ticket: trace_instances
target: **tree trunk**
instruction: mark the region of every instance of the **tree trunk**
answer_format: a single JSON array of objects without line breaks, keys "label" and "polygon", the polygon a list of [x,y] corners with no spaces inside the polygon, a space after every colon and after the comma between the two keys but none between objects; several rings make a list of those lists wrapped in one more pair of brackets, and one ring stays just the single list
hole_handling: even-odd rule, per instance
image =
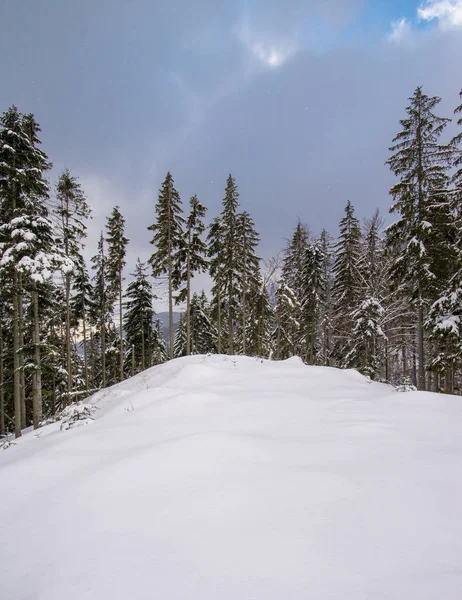
[{"label": "tree trunk", "polygon": [[[217,315],[218,337],[218,345],[217,343],[218,354],[221,354],[221,339],[222,335],[221,326],[221,296],[220,291],[218,291],[217,296]],[[218,288],[220,284],[218,280]]]},{"label": "tree trunk", "polygon": [[229,286],[228,309],[228,350],[230,355],[234,355],[234,337],[233,324],[232,305],[233,301],[232,294],[232,279],[230,276],[229,282]]},{"label": "tree trunk", "polygon": [[[190,264],[190,254],[188,248],[187,265],[187,297],[186,320],[186,333],[187,337],[186,342],[186,355],[189,356],[191,351],[191,327],[190,308],[191,302],[190,285],[191,281]],[[191,244],[191,235],[189,235],[189,248]]]},{"label": "tree trunk", "polygon": [[131,368],[132,378],[135,374],[135,348],[134,344],[132,344],[131,349]]},{"label": "tree trunk", "polygon": [[19,273],[18,280],[19,285],[18,300],[18,323],[19,345],[19,352],[18,356],[19,366],[20,391],[21,405],[21,427],[22,429],[26,428],[27,424],[26,401],[26,387],[25,382],[24,359],[23,349],[24,345],[24,321],[23,310],[22,283],[22,278]]},{"label": "tree trunk", "polygon": [[120,381],[124,381],[124,350],[123,327],[123,315],[122,292],[122,270],[120,270],[119,275],[119,318],[120,326],[119,324],[120,330]]},{"label": "tree trunk", "polygon": [[42,377],[41,362],[40,339],[40,324],[39,317],[38,294],[35,282],[32,293],[34,316],[34,350],[35,370],[34,374],[35,383],[35,387],[33,395],[33,423],[34,429],[37,429],[42,418]]},{"label": "tree trunk", "polygon": [[0,435],[5,435],[5,421],[4,398],[4,376],[3,353],[3,337],[2,322],[0,319]]},{"label": "tree trunk", "polygon": [[[71,318],[70,311],[70,293],[71,283],[70,274],[66,274],[65,280],[66,288],[66,355],[67,377],[67,405],[71,404],[71,397],[73,384],[72,375],[72,367],[71,344],[71,329],[70,322]],[[66,250],[66,254],[68,257],[68,250]],[[66,245],[67,247],[67,240]]]},{"label": "tree trunk", "polygon": [[89,387],[88,370],[87,346],[86,327],[86,320],[85,301],[83,300],[82,308],[83,330],[83,343],[84,365],[85,390],[88,394]]},{"label": "tree trunk", "polygon": [[424,338],[424,319],[423,308],[419,305],[418,314],[418,369],[419,385],[419,389],[424,390],[426,389],[425,372],[425,361]]},{"label": "tree trunk", "polygon": [[142,323],[141,330],[141,367],[142,371],[144,371],[146,367],[145,358],[145,342],[144,327],[144,323]]},{"label": "tree trunk", "polygon": [[17,438],[22,435],[21,418],[21,402],[20,379],[20,373],[19,350],[20,346],[19,339],[19,306],[18,277],[15,271],[13,285],[14,289],[13,294],[13,348],[14,392],[15,429],[15,437]]},{"label": "tree trunk", "polygon": [[106,386],[106,342],[105,335],[106,331],[104,317],[104,308],[103,311],[103,316],[101,322],[101,353],[102,375],[102,387],[105,388]]}]

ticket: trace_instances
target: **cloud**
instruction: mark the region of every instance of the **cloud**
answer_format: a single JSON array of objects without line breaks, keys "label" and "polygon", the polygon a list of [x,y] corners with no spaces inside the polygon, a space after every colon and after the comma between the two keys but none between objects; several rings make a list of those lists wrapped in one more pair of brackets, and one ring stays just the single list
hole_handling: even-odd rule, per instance
[{"label": "cloud", "polygon": [[238,39],[252,58],[262,65],[267,68],[274,69],[280,67],[299,51],[300,48],[297,42],[297,35],[281,37],[266,33],[260,33],[252,29],[247,22],[242,22],[237,29],[237,35]]},{"label": "cloud", "polygon": [[388,39],[392,42],[396,43],[400,43],[405,40],[409,38],[412,30],[412,26],[410,22],[405,18],[400,19],[400,20],[392,22],[391,26],[391,30],[388,35]]},{"label": "cloud", "polygon": [[427,0],[417,10],[419,20],[424,21],[438,21],[441,28],[446,29],[456,27],[462,27],[462,0]]}]

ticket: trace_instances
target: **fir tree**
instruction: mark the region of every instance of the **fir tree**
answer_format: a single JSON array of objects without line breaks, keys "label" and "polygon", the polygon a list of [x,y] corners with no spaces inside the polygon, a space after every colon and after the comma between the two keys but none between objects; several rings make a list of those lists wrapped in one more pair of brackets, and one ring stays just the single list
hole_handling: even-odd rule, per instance
[{"label": "fir tree", "polygon": [[207,268],[207,261],[205,257],[208,248],[202,238],[205,228],[203,220],[206,213],[206,209],[199,201],[196,195],[190,197],[190,212],[186,221],[184,246],[181,251],[180,258],[181,264],[185,266],[186,271],[184,277],[186,283],[185,287],[180,293],[178,297],[179,302],[186,300],[186,312],[185,316],[186,324],[186,355],[191,354],[191,280],[197,272],[205,272]]},{"label": "fir tree", "polygon": [[158,201],[156,207],[156,222],[147,229],[155,233],[151,242],[156,248],[149,260],[154,278],[166,274],[168,286],[170,358],[174,357],[173,292],[178,289],[182,270],[179,263],[179,257],[184,245],[184,237],[183,228],[184,220],[182,213],[180,196],[174,187],[173,176],[168,172],[162,187],[159,192]]},{"label": "fir tree", "polygon": [[220,219],[222,230],[222,237],[223,243],[221,251],[222,257],[222,262],[220,270],[223,274],[219,277],[227,313],[228,327],[227,335],[228,339],[228,354],[234,354],[234,330],[237,319],[239,291],[239,254],[236,248],[236,238],[238,227],[238,219],[239,195],[235,181],[231,175],[228,176],[225,192],[225,197],[223,201],[223,208]]},{"label": "fir tree", "polygon": [[[91,260],[94,272],[93,281],[93,303],[91,313],[92,323],[96,325],[100,341],[101,359],[101,384],[103,388],[106,387],[107,378],[106,363],[106,336],[108,325],[111,321],[113,302],[108,285],[108,267],[103,232],[101,232],[100,239],[98,243],[98,252]],[[95,364],[92,371],[95,371]]]},{"label": "fir tree", "polygon": [[257,323],[252,317],[252,307],[249,311],[248,305],[249,299],[257,296],[261,299],[261,293],[260,259],[255,253],[256,248],[260,240],[253,221],[248,212],[245,211],[237,215],[235,235],[235,242],[236,268],[238,275],[238,291],[241,309],[240,322],[240,329],[241,349],[244,356],[247,351],[247,339],[250,333],[248,330],[249,325],[248,321],[250,315],[250,325]]},{"label": "fir tree", "polygon": [[450,119],[437,116],[433,111],[440,102],[440,98],[426,96],[419,87],[410,99],[410,103],[406,110],[408,116],[401,121],[402,129],[394,139],[394,145],[389,149],[393,153],[387,162],[393,172],[400,180],[389,190],[395,202],[389,211],[399,213],[399,220],[388,229],[388,243],[401,250],[392,273],[395,284],[405,294],[416,309],[417,317],[417,329],[418,381],[420,389],[426,389],[425,372],[425,353],[424,320],[425,309],[434,293],[431,289],[435,278],[430,250],[431,238],[440,234],[439,220],[445,221],[447,216],[440,214],[446,211],[447,202],[444,197],[448,181],[447,171],[450,165],[451,149],[447,146],[441,145],[438,140]]},{"label": "fir tree", "polygon": [[119,381],[124,380],[124,349],[123,326],[123,304],[122,300],[123,282],[123,269],[126,263],[125,258],[129,241],[125,234],[125,220],[120,212],[119,207],[115,206],[111,215],[107,220],[106,230],[107,234],[106,239],[108,246],[107,271],[107,284],[109,288],[109,295],[113,298],[118,298],[119,308]]},{"label": "fir tree", "polygon": [[[90,215],[90,209],[81,186],[76,178],[74,178],[67,169],[60,175],[57,186],[57,196],[59,203],[57,213],[61,219],[64,251],[66,256],[76,264],[81,265],[83,261],[82,256],[83,240],[86,236],[86,228],[85,221]],[[66,349],[68,380],[67,384],[69,399],[72,392],[71,320],[71,287],[75,271],[69,272],[65,275],[66,303]]]},{"label": "fir tree", "polygon": [[132,275],[133,279],[128,285],[125,296],[126,299],[125,304],[124,326],[126,334],[126,338],[127,348],[134,347],[136,371],[142,371],[151,365],[151,357],[153,349],[153,337],[152,326],[154,311],[153,312],[152,301],[153,297],[152,288],[147,275],[147,267],[138,259],[136,264],[135,271]]},{"label": "fir tree", "polygon": [[345,364],[345,359],[350,350],[353,328],[352,313],[356,308],[359,302],[361,281],[360,272],[361,250],[361,232],[358,219],[354,215],[354,208],[349,200],[345,209],[345,215],[339,225],[340,233],[335,249],[335,258],[333,268],[335,279],[332,290],[333,299],[335,308],[336,360],[340,365]]},{"label": "fir tree", "polygon": [[319,349],[318,337],[321,319],[321,309],[323,300],[326,294],[326,282],[324,278],[325,260],[322,247],[319,241],[316,240],[312,243],[308,243],[306,247],[302,271],[303,293],[302,315],[305,344],[305,359],[308,364],[315,364],[317,361],[317,353]]},{"label": "fir tree", "polygon": [[217,217],[212,222],[209,227],[209,231],[207,236],[209,263],[209,271],[213,281],[212,291],[213,299],[212,301],[213,307],[212,313],[215,319],[217,327],[217,350],[220,355],[222,351],[222,313],[224,293],[224,283],[226,274],[224,267],[225,263],[224,242],[224,229],[221,218]]},{"label": "fir tree", "polygon": [[275,358],[281,360],[296,355],[297,341],[299,336],[300,324],[298,318],[301,313],[301,308],[294,292],[282,279],[276,291],[275,323],[275,327],[273,331],[273,344],[275,348]]},{"label": "fir tree", "polygon": [[187,343],[186,326],[185,317],[183,313],[181,313],[177,329],[175,334],[174,343],[174,358],[186,356],[186,341]]}]

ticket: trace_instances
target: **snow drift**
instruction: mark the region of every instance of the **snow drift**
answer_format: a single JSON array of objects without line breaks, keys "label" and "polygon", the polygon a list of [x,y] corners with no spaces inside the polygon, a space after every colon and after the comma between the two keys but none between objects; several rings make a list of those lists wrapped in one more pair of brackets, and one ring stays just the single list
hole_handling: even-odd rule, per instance
[{"label": "snow drift", "polygon": [[152,369],[90,398],[97,408],[83,426],[64,429],[59,422],[24,436],[16,445],[0,453],[0,532],[0,597],[6,600],[132,600],[156,598],[163,600],[371,600],[459,600],[462,592],[462,403],[460,398],[419,392],[401,393],[386,385],[371,382],[354,371],[305,366],[297,359],[277,363],[242,357],[198,356],[176,360]]}]

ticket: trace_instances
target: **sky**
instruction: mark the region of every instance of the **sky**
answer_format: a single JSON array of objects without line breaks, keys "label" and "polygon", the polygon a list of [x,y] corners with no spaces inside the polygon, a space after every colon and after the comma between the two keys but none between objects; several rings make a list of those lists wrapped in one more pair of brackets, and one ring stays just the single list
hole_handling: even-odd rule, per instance
[{"label": "sky", "polygon": [[86,252],[95,254],[97,237],[114,205],[120,205],[131,241],[126,269],[132,272],[137,256],[145,261],[152,251],[147,226],[153,221],[156,196],[168,169],[185,204],[194,192],[208,208],[209,220],[220,212],[228,172],[236,178],[242,207],[252,215],[261,236],[260,254],[267,259],[281,251],[300,218],[315,235],[325,228],[335,235],[347,201],[351,200],[360,219],[371,216],[378,207],[387,221],[393,177],[384,164],[409,98],[419,84],[427,94],[442,96],[439,113],[451,117],[462,87],[462,0],[244,0],[221,2],[214,0],[78,0],[2,0],[0,27],[1,82],[0,109],[4,111],[13,103],[24,113],[33,112],[42,128],[41,141],[53,165],[52,182],[65,167],[78,177],[94,210]]}]

